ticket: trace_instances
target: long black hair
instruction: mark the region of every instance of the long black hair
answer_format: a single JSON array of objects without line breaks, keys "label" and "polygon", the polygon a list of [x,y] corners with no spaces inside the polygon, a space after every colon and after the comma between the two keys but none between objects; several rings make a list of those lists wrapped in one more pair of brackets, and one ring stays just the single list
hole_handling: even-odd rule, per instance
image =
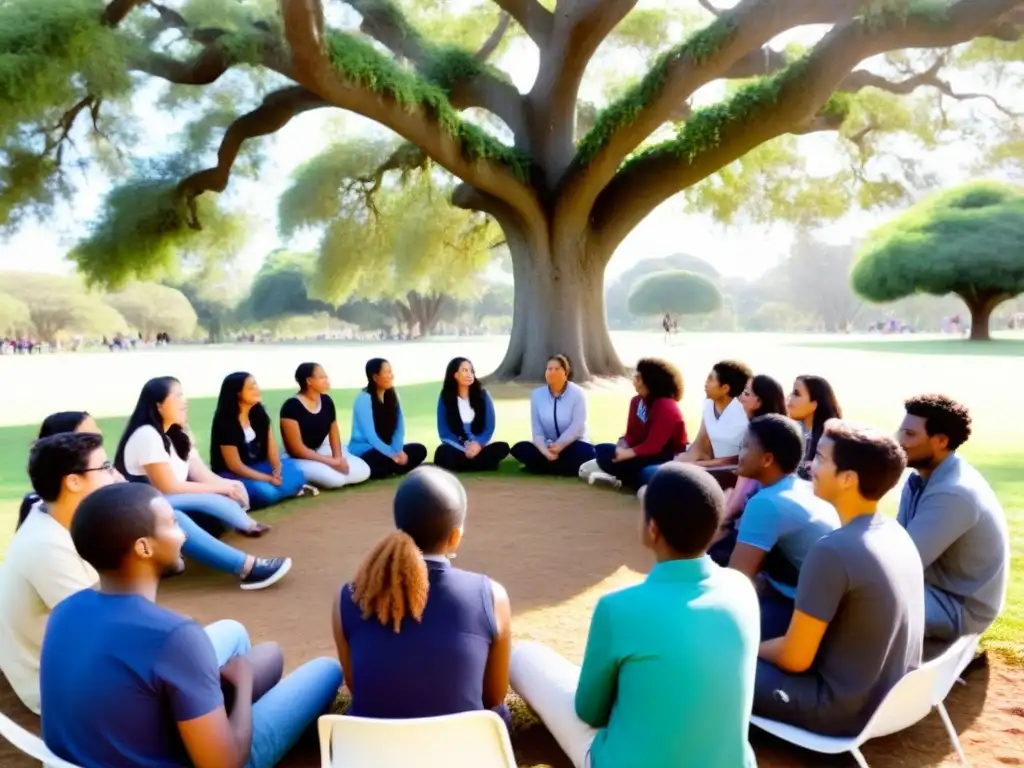
[{"label": "long black hair", "polygon": [[[210,449],[211,453],[211,466],[220,465],[220,447],[224,445],[237,446],[241,443],[242,429],[239,418],[240,412],[239,397],[248,379],[252,378],[250,373],[242,371],[229,374],[223,380],[211,425]],[[250,424],[256,435],[258,446],[258,453],[262,454],[270,427],[269,416],[261,402],[250,408],[249,416]]]},{"label": "long black hair", "polygon": [[[62,411],[50,415],[42,423],[38,435],[39,440],[59,434],[75,432],[90,414],[84,411]],[[30,493],[25,495],[20,506],[16,526],[16,530],[20,529],[34,506],[41,501],[41,497],[35,493]]]},{"label": "long black hair", "polygon": [[[465,442],[469,440],[458,407],[458,384],[454,378],[462,363],[469,363],[472,368],[472,362],[464,357],[454,357],[447,366],[440,397],[444,405],[447,423],[453,434],[459,437],[460,441]],[[484,390],[479,380],[474,375],[474,382],[469,386],[468,397],[470,405],[474,411],[474,416],[471,426],[472,434],[482,434],[486,423],[486,408],[484,396]]]},{"label": "long black hair", "polygon": [[136,405],[126,425],[118,445],[114,462],[115,466],[123,475],[128,476],[125,466],[124,455],[126,444],[135,431],[144,426],[152,426],[161,436],[169,456],[172,450],[183,460],[187,461],[192,449],[192,441],[185,429],[185,425],[172,424],[165,433],[163,426],[163,420],[157,407],[166,400],[175,384],[180,385],[180,380],[170,376],[152,378],[143,386]]},{"label": "long black hair", "polygon": [[770,376],[763,374],[752,376],[750,384],[752,393],[761,401],[761,405],[754,413],[750,414],[750,420],[763,416],[773,414],[786,416],[787,413],[784,390],[780,383]]},{"label": "long black hair", "polygon": [[807,445],[804,457],[804,462],[812,462],[816,454],[817,446],[824,431],[825,423],[833,418],[842,419],[842,411],[833,389],[828,381],[822,377],[811,375],[801,375],[796,378],[803,383],[808,392],[809,400],[817,405],[813,414],[811,435]]},{"label": "long black hair", "polygon": [[390,362],[383,358],[371,358],[365,365],[367,384],[364,391],[370,394],[375,431],[378,437],[385,443],[390,443],[398,426],[400,407],[394,387],[385,390],[381,399],[377,395],[377,386],[373,378],[380,373],[384,365]]}]

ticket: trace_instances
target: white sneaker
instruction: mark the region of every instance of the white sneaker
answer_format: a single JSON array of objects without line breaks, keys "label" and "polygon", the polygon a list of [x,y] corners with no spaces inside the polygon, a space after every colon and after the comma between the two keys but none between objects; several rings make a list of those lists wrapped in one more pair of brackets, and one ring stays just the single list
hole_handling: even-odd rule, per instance
[{"label": "white sneaker", "polygon": [[582,464],[579,469],[578,474],[581,479],[589,481],[589,477],[595,472],[600,471],[598,463],[596,459],[592,459]]},{"label": "white sneaker", "polygon": [[597,483],[604,485],[608,485],[614,488],[618,489],[622,487],[622,481],[612,475],[599,470],[598,471],[591,473],[588,478],[588,482],[591,486]]},{"label": "white sneaker", "polygon": [[645,496],[647,487],[646,484],[638,489],[637,494],[637,499],[642,502]]}]

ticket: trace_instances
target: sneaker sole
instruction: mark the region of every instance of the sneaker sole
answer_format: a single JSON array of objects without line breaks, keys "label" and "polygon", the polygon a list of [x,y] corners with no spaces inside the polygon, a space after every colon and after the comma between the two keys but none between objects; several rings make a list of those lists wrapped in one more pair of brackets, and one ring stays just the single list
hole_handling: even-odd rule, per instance
[{"label": "sneaker sole", "polygon": [[282,566],[271,576],[263,581],[250,584],[243,583],[239,587],[245,591],[254,591],[267,588],[275,584],[279,581],[291,570],[292,562],[290,558],[287,558]]}]

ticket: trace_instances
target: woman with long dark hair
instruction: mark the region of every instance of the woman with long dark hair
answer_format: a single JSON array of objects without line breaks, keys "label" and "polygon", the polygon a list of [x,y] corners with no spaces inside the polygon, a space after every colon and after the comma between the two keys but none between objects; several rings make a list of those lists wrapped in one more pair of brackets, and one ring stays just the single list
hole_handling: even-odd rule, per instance
[{"label": "woman with long dark hair", "polygon": [[210,454],[211,469],[223,478],[240,481],[245,487],[253,510],[262,509],[287,499],[316,492],[311,486],[306,486],[303,474],[293,460],[281,458],[276,445],[269,415],[261,402],[261,393],[253,376],[246,372],[236,372],[224,377],[211,427]]},{"label": "woman with long dark hair", "polygon": [[394,387],[394,376],[390,362],[382,358],[372,358],[365,365],[367,384],[364,390],[357,396],[353,405],[352,432],[348,450],[370,465],[371,479],[378,479],[407,473],[426,460],[427,450],[423,445],[415,443],[405,443],[405,425],[401,405]]},{"label": "woman with long dark hair", "polygon": [[492,442],[496,424],[493,401],[477,378],[471,361],[463,357],[455,357],[447,366],[437,407],[437,427],[441,443],[435,451],[434,464],[454,472],[495,471],[511,450],[506,442]]},{"label": "woman with long dark hair", "polygon": [[370,468],[362,459],[351,454],[342,443],[334,403],[329,394],[330,382],[322,366],[315,363],[301,363],[296,370],[295,379],[299,387],[298,393],[284,402],[280,412],[280,425],[283,447],[302,472],[306,482],[319,488],[334,489],[363,482],[370,478]]},{"label": "woman with long dark hair", "polygon": [[585,391],[572,381],[572,365],[566,355],[553,355],[547,361],[545,375],[546,384],[534,390],[530,399],[532,432],[532,442],[522,441],[513,446],[511,453],[527,472],[535,474],[575,477],[583,464],[595,458],[595,450],[587,436],[587,404]]},{"label": "woman with long dark hair", "polygon": [[185,554],[218,570],[237,574],[242,580],[241,589],[262,589],[275,583],[289,571],[292,563],[288,558],[254,558],[219,542],[214,536],[198,537],[192,532],[226,526],[250,537],[260,537],[270,530],[269,526],[258,523],[246,513],[249,503],[248,493],[242,483],[219,477],[207,467],[195,449],[187,429],[187,401],[178,380],[170,376],[151,379],[144,385],[135,408],[128,421],[115,454],[115,466],[129,481],[149,483],[164,495],[175,510],[179,524],[187,533]]},{"label": "woman with long dark hair", "polygon": [[451,561],[463,540],[467,510],[466,492],[456,477],[438,467],[421,467],[400,481],[393,502],[395,530],[380,541],[364,559],[352,581],[344,585],[334,603],[333,630],[340,661],[352,695],[350,715],[373,718],[418,718],[492,709],[507,717],[504,701],[508,691],[511,644],[511,609],[507,591],[485,575],[453,568]]},{"label": "woman with long dark hair", "polygon": [[802,425],[805,441],[805,450],[799,473],[804,479],[810,479],[810,466],[814,459],[819,441],[823,433],[826,422],[833,418],[842,418],[842,411],[832,387],[828,381],[822,377],[813,375],[803,375],[797,377],[786,403],[788,416]]}]

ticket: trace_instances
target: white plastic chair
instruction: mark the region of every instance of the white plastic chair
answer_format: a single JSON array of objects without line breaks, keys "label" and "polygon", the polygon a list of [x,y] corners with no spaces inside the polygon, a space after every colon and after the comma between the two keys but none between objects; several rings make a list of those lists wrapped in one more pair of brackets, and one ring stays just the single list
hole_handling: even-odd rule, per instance
[{"label": "white plastic chair", "polygon": [[80,767],[63,760],[52,753],[46,746],[43,741],[4,715],[0,713],[0,735],[25,754],[42,762],[45,768],[78,768]]},{"label": "white plastic chair", "polygon": [[966,684],[961,676],[966,668],[973,660],[977,652],[980,641],[980,635],[968,635],[960,638],[954,643],[940,656],[936,660],[949,656],[957,656],[957,662],[948,670],[951,674],[946,676],[938,681],[934,696],[936,703],[944,700],[957,682],[962,685]]},{"label": "white plastic chair", "polygon": [[318,723],[322,768],[407,768],[414,765],[420,768],[517,768],[505,722],[496,713],[484,710],[430,718],[390,720],[331,715],[320,716]]},{"label": "white plastic chair", "polygon": [[973,637],[965,637],[956,642],[945,653],[906,675],[885,697],[861,733],[853,737],[836,737],[820,735],[787,724],[756,716],[751,716],[751,724],[787,742],[821,754],[838,754],[850,752],[861,768],[870,768],[859,748],[867,741],[902,731],[924,719],[934,707],[938,711],[962,767],[969,765],[943,701],[965,665],[965,648],[970,647]]}]

